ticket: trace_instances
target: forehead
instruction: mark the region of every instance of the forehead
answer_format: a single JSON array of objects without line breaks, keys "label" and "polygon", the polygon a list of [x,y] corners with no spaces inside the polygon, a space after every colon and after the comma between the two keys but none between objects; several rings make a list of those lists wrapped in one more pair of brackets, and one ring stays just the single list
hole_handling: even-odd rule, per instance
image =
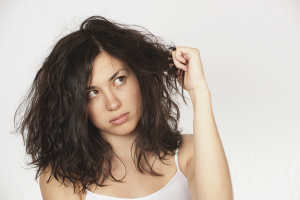
[{"label": "forehead", "polygon": [[[129,72],[130,70],[128,66],[124,63],[123,62],[116,59],[110,55],[108,53],[103,51],[102,53],[98,55],[94,61],[93,65],[91,85],[97,81],[98,82],[102,80],[107,82],[111,76],[120,70],[120,73]],[[122,69],[126,69],[125,70],[121,70]]]},{"label": "forehead", "polygon": [[103,77],[110,76],[116,72],[121,69],[126,69],[128,68],[123,62],[116,59],[107,53],[107,52],[104,51],[96,57],[93,64],[92,77],[95,76],[99,76]]}]

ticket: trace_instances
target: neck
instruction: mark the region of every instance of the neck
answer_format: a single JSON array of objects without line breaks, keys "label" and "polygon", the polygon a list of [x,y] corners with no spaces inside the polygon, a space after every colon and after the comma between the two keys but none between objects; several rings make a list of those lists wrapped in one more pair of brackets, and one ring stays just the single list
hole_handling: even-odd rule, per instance
[{"label": "neck", "polygon": [[[138,135],[139,133],[138,128],[137,128],[133,131],[125,135],[116,135],[105,133],[100,133],[102,137],[105,141],[109,142],[115,155],[113,155],[112,159],[113,171],[121,171],[122,175],[124,170],[124,164],[126,167],[128,173],[137,171],[134,161],[136,162],[137,160],[134,156],[135,150],[135,146],[134,141]],[[151,153],[152,152],[145,151],[145,154],[147,158],[147,161],[151,163],[155,160],[156,156]],[[142,158],[141,163],[145,164],[145,162],[144,158]]]},{"label": "neck", "polygon": [[125,135],[116,135],[105,133],[100,133],[103,139],[108,142],[111,146],[113,151],[115,154],[113,157],[113,160],[118,159],[117,157],[119,157],[122,161],[123,162],[127,164],[132,163],[133,163],[133,159],[135,148],[134,141],[138,135],[139,133],[138,129],[137,128],[133,131]]}]

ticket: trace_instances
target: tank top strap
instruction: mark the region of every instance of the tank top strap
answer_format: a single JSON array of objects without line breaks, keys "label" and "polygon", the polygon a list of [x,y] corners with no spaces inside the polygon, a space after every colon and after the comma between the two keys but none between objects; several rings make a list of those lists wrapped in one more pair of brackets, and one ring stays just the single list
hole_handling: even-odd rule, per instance
[{"label": "tank top strap", "polygon": [[174,155],[175,159],[175,163],[178,171],[180,171],[179,165],[178,162],[178,147],[175,152],[175,157]]}]

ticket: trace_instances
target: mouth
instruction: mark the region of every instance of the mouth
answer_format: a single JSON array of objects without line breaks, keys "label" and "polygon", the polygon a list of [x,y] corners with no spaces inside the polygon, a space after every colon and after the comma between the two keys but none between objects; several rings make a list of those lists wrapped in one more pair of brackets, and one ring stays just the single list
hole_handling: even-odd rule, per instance
[{"label": "mouth", "polygon": [[109,122],[110,123],[118,125],[119,124],[123,123],[127,120],[129,112],[125,113],[123,113],[116,116],[112,118]]}]

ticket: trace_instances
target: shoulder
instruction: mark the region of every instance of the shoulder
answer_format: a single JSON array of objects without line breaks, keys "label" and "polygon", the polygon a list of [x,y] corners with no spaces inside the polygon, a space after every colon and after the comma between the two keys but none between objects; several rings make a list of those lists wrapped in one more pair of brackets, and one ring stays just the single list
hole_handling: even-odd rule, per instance
[{"label": "shoulder", "polygon": [[67,185],[62,184],[51,175],[51,168],[49,165],[44,172],[40,175],[39,180],[40,189],[44,200],[85,200],[85,194],[82,194],[80,191],[82,187],[78,186],[75,193],[74,194],[74,189],[72,185],[67,183],[65,184]]},{"label": "shoulder", "polygon": [[182,173],[187,177],[187,170],[188,164],[190,160],[190,159],[194,157],[194,135],[192,134],[183,134],[182,137],[182,144],[180,148],[178,150],[178,159],[179,167]]}]

